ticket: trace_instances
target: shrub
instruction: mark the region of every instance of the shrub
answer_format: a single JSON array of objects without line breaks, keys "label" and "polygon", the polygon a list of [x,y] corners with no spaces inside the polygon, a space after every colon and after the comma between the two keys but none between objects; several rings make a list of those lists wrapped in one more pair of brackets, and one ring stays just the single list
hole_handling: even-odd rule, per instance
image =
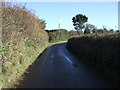
[{"label": "shrub", "polygon": [[67,43],[67,49],[71,52],[76,56],[81,59],[85,61],[91,65],[93,66],[104,74],[108,77],[114,81],[118,83],[120,82],[119,75],[120,77],[120,42],[119,44],[120,40],[120,34],[118,33],[119,34],[115,33],[117,34],[103,35],[87,35],[82,37],[70,38]]},{"label": "shrub", "polygon": [[70,31],[62,29],[58,30],[60,29],[55,29],[57,30],[45,30],[48,32],[49,38],[49,42],[61,41],[65,41],[69,39],[71,37],[79,36],[83,35],[83,32],[81,31],[74,31],[72,30]]},{"label": "shrub", "polygon": [[85,34],[89,34],[90,33],[90,29],[87,27],[86,26],[84,33]]},{"label": "shrub", "polygon": [[4,87],[8,87],[12,85],[25,71],[28,67],[28,66],[32,64],[40,53],[47,47],[48,41],[48,35],[46,31],[44,30],[45,26],[45,21],[44,21],[40,19],[29,10],[23,6],[17,5],[13,5],[9,3],[3,3],[2,12],[3,12],[2,15],[3,22],[2,27],[2,35],[3,39],[2,40],[2,44],[0,44],[0,53],[2,53],[2,73],[3,71],[2,78],[2,86]]}]

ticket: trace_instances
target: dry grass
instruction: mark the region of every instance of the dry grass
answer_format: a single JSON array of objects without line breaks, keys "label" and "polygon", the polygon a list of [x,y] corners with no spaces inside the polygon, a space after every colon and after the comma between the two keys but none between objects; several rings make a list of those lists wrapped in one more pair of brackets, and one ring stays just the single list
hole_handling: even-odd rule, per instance
[{"label": "dry grass", "polygon": [[30,65],[35,61],[38,56],[48,45],[48,35],[43,28],[44,27],[43,22],[42,20],[41,20],[37,17],[29,10],[23,6],[17,5],[12,5],[9,3],[3,3],[2,11],[3,11],[2,17],[3,21],[2,29],[3,27],[2,34],[2,42],[0,45],[0,53],[2,56],[2,77],[0,81],[1,84],[2,82],[2,86],[3,88],[11,86],[12,84],[16,82],[17,79],[21,77],[21,76],[25,71],[28,67]]}]

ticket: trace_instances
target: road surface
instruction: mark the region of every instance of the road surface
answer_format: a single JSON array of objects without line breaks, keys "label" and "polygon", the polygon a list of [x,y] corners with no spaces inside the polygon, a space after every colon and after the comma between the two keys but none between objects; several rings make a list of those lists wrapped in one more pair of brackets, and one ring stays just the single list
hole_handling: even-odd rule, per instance
[{"label": "road surface", "polygon": [[20,83],[19,87],[22,88],[112,88],[113,86],[113,84],[104,77],[98,72],[95,71],[97,70],[94,70],[89,66],[80,60],[79,60],[72,55],[66,48],[66,44],[64,43],[62,44],[56,44],[49,47],[45,50],[45,51],[36,61],[31,67],[28,74],[25,76],[24,80]]}]

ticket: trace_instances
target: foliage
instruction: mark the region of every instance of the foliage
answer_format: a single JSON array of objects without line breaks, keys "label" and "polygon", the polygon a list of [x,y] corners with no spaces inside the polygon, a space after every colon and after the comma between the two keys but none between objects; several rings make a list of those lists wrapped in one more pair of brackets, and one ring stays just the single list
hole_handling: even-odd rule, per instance
[{"label": "foliage", "polygon": [[96,34],[100,34],[108,33],[112,32],[105,29],[93,29],[93,31],[92,32]]},{"label": "foliage", "polygon": [[88,17],[86,17],[86,16],[81,14],[77,14],[76,16],[72,18],[73,25],[74,25],[76,30],[79,30],[84,28],[84,26],[85,28],[84,23],[88,21]]},{"label": "foliage", "polygon": [[46,24],[45,20],[41,19],[41,20],[43,27],[42,29],[45,29],[46,28]]},{"label": "foliage", "polygon": [[87,34],[91,33],[90,32],[90,28],[89,30],[88,26],[86,26],[85,29],[84,33]]},{"label": "foliage", "polygon": [[37,46],[35,42],[31,41],[27,41],[26,44],[28,47],[32,47],[31,46],[35,48]]},{"label": "foliage", "polygon": [[3,44],[0,44],[0,53],[5,52],[9,51],[8,50]]},{"label": "foliage", "polygon": [[90,31],[91,32],[96,29],[97,29],[94,25],[87,23],[86,26],[86,28],[87,26]]},{"label": "foliage", "polygon": [[28,66],[32,64],[41,52],[47,47],[48,43],[48,36],[47,31],[46,33],[44,29],[45,27],[45,21],[40,19],[29,10],[23,6],[17,5],[13,5],[9,3],[3,3],[2,12],[3,12],[2,15],[3,22],[2,27],[2,44],[0,44],[0,53],[2,53],[2,73],[3,71],[2,78],[2,86],[4,87],[8,87],[12,85],[25,71],[28,67]]},{"label": "foliage", "polygon": [[65,41],[69,39],[71,37],[79,36],[83,35],[83,32],[81,31],[69,31],[62,29],[61,28],[59,32],[59,29],[55,29],[57,30],[45,30],[48,32],[49,38],[49,42],[63,41]]},{"label": "foliage", "polygon": [[67,49],[71,52],[81,60],[83,60],[90,64],[100,71],[108,77],[114,81],[118,83],[120,82],[119,75],[120,77],[120,42],[119,44],[120,40],[120,33],[114,33],[110,34],[92,34],[86,35],[82,37],[70,38],[67,43]]},{"label": "foliage", "polygon": [[114,30],[112,29],[110,29],[110,32],[114,32]]},{"label": "foliage", "polygon": [[120,32],[120,30],[116,30],[116,32]]}]

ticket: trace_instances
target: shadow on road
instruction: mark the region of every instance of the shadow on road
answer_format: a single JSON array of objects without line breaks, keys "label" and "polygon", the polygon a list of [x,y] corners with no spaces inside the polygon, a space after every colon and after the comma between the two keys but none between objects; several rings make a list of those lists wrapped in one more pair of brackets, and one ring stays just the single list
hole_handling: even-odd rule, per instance
[{"label": "shadow on road", "polygon": [[38,56],[33,64],[29,66],[25,73],[22,75],[22,80],[18,81],[18,85],[15,85],[15,88],[21,88],[23,85],[24,80],[26,80],[26,77],[29,77],[29,73],[30,74],[35,71],[32,71],[38,68],[37,67],[37,66],[40,62],[39,58],[44,54],[49,47],[45,48],[47,49],[44,49],[42,53]]},{"label": "shadow on road", "polygon": [[62,88],[66,87],[73,88],[111,88],[115,86],[111,83],[98,73],[94,69],[89,67],[90,66],[75,57],[66,49],[66,43],[61,43],[59,44],[54,44],[46,48],[37,58],[34,63],[30,66],[29,67],[23,75],[23,80],[22,80],[18,83],[20,84],[15,87],[18,88],[31,88],[29,87],[36,88]]},{"label": "shadow on road", "polygon": [[[67,43],[58,43],[58,44],[53,44],[53,45],[49,46],[46,49],[43,50],[43,52],[36,58],[35,62],[32,65],[29,66],[25,73],[22,75],[22,80],[18,81],[18,84],[17,85],[15,85],[15,88],[21,88],[23,86],[23,84],[26,79],[28,77],[34,73],[34,70],[37,70],[38,68],[37,67],[39,67],[39,64],[40,63],[42,58],[44,58],[46,54],[45,53],[48,48],[53,47],[53,46],[62,45]],[[43,56],[41,57],[41,56]],[[40,58],[41,58],[41,59]]]}]

